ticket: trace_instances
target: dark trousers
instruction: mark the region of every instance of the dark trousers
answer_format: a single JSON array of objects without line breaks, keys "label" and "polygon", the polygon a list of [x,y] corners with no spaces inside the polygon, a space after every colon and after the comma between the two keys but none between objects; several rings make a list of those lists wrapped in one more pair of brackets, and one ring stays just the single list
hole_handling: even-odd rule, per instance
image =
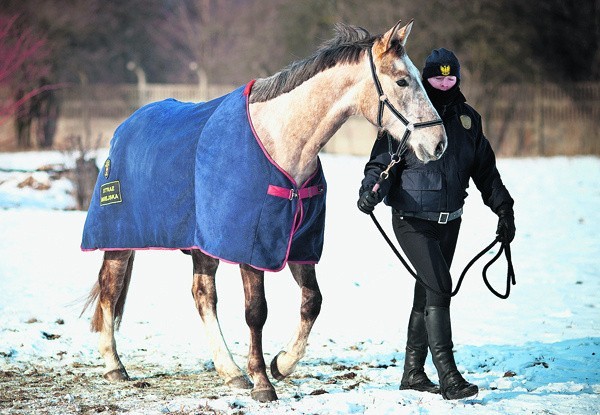
[{"label": "dark trousers", "polygon": [[[445,224],[440,224],[436,222],[409,217],[402,218],[399,214],[394,213],[392,219],[393,230],[402,249],[418,275],[428,286],[438,291],[449,294],[452,289],[452,279],[450,273],[450,268],[455,251],[461,222],[461,217]],[[450,307],[450,297],[441,296],[428,289],[416,281],[414,291],[413,308],[418,311],[423,311],[426,306]]]}]

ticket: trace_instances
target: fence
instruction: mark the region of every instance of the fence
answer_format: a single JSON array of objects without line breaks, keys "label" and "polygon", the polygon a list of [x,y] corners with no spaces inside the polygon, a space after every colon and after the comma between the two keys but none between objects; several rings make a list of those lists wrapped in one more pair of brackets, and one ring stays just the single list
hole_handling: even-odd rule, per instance
[{"label": "fence", "polygon": [[482,115],[487,136],[500,154],[517,155],[600,154],[600,83],[545,84],[521,84],[503,85],[498,88],[488,88],[475,87],[465,92]]},{"label": "fence", "polygon": [[[499,155],[518,156],[591,154],[600,155],[600,83],[564,84],[512,84],[486,88],[475,86],[462,88],[470,102],[483,116],[485,133]],[[217,97],[230,91],[236,86],[224,85],[210,85],[203,94],[198,85],[178,84],[162,85],[148,84],[141,89],[133,85],[92,85],[76,87],[59,92],[61,107],[56,140],[58,148],[69,135],[80,135],[86,140],[95,140],[100,136],[102,146],[107,145],[116,127],[138,107],[146,103],[170,97],[183,101],[196,102]],[[365,155],[369,153],[376,129],[361,118],[353,118],[336,133],[324,151]],[[10,129],[5,125],[0,137],[0,143],[5,149],[11,140]]]}]

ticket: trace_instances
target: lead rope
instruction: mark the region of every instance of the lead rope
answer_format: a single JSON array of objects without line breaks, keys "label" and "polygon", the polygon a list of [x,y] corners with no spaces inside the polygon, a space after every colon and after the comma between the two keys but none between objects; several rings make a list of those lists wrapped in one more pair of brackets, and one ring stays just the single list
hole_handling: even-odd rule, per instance
[{"label": "lead rope", "polygon": [[[502,299],[506,299],[509,297],[511,284],[516,286],[516,281],[511,257],[510,244],[506,243],[501,243],[500,251],[484,266],[482,273],[482,277],[487,288],[496,296]],[[440,296],[445,297],[453,297],[457,295],[468,270],[485,254],[493,248],[496,244],[500,242],[497,238],[476,255],[467,265],[460,275],[455,289],[451,293],[441,292],[427,285],[412,269],[396,248],[376,218],[373,213],[369,213],[371,218],[382,235],[392,250],[407,270],[422,286]],[[500,256],[504,251],[508,264],[506,288],[506,292],[502,294],[495,290],[488,281],[487,274],[488,269]]]},{"label": "lead rope", "polygon": [[[511,285],[516,285],[516,281],[510,248],[510,244],[501,242],[500,250],[484,267],[482,271],[482,278],[487,288],[496,296],[502,299],[509,298]],[[471,260],[463,270],[458,280],[456,287],[451,293],[441,292],[431,287],[424,282],[410,266],[397,249],[372,212],[370,216],[377,228],[394,253],[408,271],[423,287],[440,296],[450,298],[456,296],[468,271],[479,259],[493,248],[496,244],[500,242],[497,237]],[[495,290],[488,281],[487,274],[488,269],[500,256],[504,251],[507,262],[507,271],[506,292],[502,294]],[[398,161],[393,158],[385,171],[381,174],[379,179],[373,188],[374,191],[379,188],[381,183],[389,177],[389,171]]]}]

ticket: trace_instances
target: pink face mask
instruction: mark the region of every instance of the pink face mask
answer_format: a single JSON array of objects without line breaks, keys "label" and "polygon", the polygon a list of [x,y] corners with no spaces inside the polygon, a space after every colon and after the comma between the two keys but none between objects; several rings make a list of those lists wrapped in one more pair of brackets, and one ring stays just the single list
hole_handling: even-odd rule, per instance
[{"label": "pink face mask", "polygon": [[456,84],[457,80],[456,76],[436,76],[427,79],[427,80],[433,88],[444,91],[446,91],[453,87]]}]

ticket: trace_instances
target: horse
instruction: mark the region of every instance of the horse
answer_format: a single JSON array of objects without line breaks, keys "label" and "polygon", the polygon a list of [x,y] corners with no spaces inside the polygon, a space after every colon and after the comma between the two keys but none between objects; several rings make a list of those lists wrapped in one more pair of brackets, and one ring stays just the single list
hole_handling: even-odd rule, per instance
[{"label": "horse", "polygon": [[[403,27],[400,21],[384,34],[372,35],[363,28],[337,23],[334,37],[324,43],[310,57],[293,62],[273,75],[255,80],[245,87],[247,118],[251,121],[252,133],[270,162],[287,175],[292,183],[306,183],[320,167],[318,153],[338,129],[352,116],[362,116],[382,131],[387,131],[394,139],[411,147],[422,162],[439,159],[446,148],[447,138],[438,114],[427,97],[418,71],[406,53],[405,45],[413,24],[412,20]],[[201,246],[190,246],[185,251],[191,255],[193,266],[192,294],[208,338],[215,370],[226,385],[234,388],[251,389],[251,398],[261,402],[278,400],[275,389],[268,377],[262,344],[262,329],[268,317],[264,286],[265,268],[239,260],[245,299],[245,319],[250,331],[250,339],[246,374],[234,361],[222,334],[217,314],[217,296],[215,274],[222,258]],[[91,330],[99,333],[99,351],[105,362],[104,378],[110,381],[129,381],[128,374],[117,353],[114,332],[119,328],[131,278],[136,248],[101,249],[105,252],[97,281],[90,292],[83,311],[90,307],[95,308],[91,322]],[[269,368],[274,379],[281,380],[289,376],[305,353],[309,334],[320,312],[322,297],[317,280],[314,256],[311,261],[284,261],[301,291],[300,322],[289,343],[272,360]],[[98,206],[104,202],[111,206],[123,205],[118,182],[112,181],[94,191],[103,193]],[[99,176],[109,177],[110,153],[118,146],[128,148],[115,133],[105,167]],[[289,192],[289,200],[300,200],[303,188]],[[244,160],[236,159],[231,169],[244,165]],[[162,149],[162,160],[168,159],[170,149]],[[144,121],[144,125],[152,124],[159,114]],[[129,232],[112,226],[110,233]],[[294,230],[302,216],[293,216]],[[98,229],[113,225],[102,222]],[[130,148],[127,153],[134,156],[136,150]],[[228,244],[232,241],[225,240],[216,244]],[[131,128],[141,128],[138,123]]]}]

